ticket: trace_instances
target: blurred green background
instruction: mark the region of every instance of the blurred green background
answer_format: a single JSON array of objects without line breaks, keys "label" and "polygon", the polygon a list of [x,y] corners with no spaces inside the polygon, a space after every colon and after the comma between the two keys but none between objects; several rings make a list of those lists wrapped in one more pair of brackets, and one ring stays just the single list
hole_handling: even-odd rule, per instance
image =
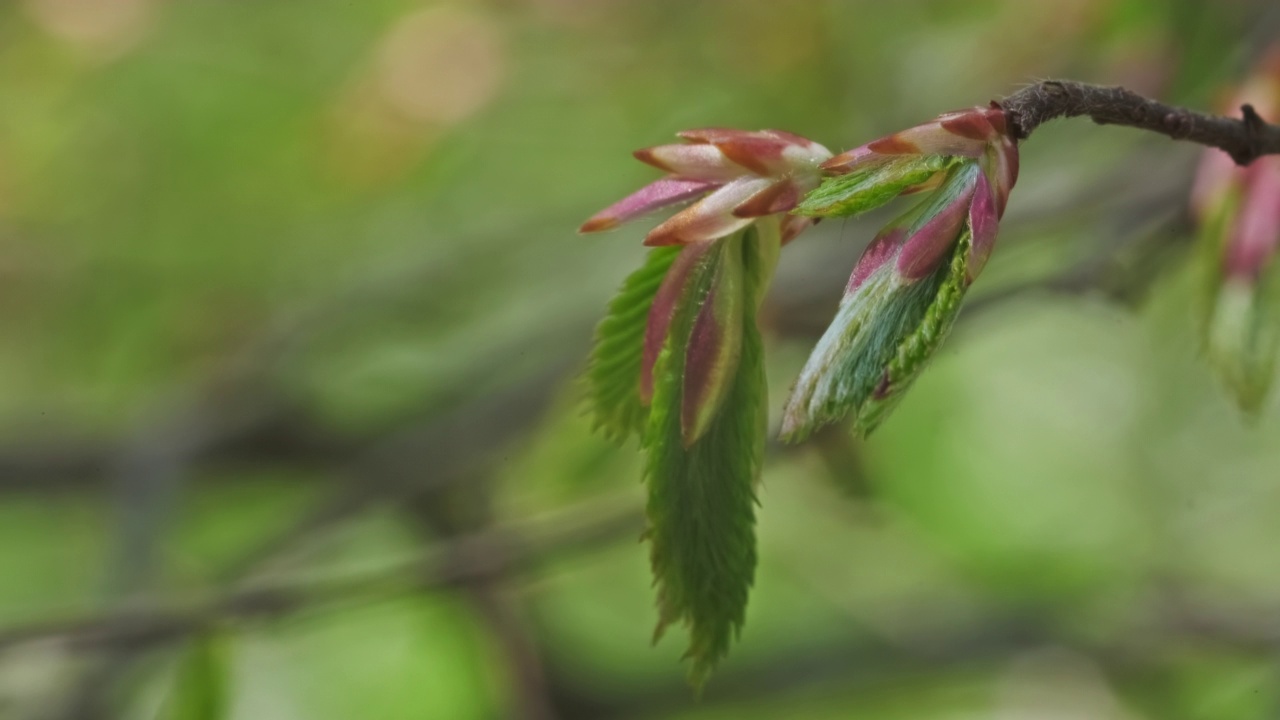
[{"label": "blurred green background", "polygon": [[[1126,86],[1205,109],[1280,29],[1274,0],[848,1],[713,0],[13,0],[0,13],[0,717],[253,719],[556,718],[1252,719],[1280,717],[1280,403],[1246,423],[1199,361],[1184,213],[1197,148],[1078,120],[1044,127],[1022,150],[1022,172],[996,253],[952,339],[894,416],[865,444],[836,431],[798,448],[772,447],[760,496],[760,567],[744,636],[698,703],[683,680],[681,636],[649,647],[655,616],[639,521],[639,454],[592,436],[575,380],[608,297],[642,256],[643,225],[592,238],[574,234],[581,220],[654,176],[627,154],[691,126],[782,127],[842,150],[956,107],[982,103],[1050,75]],[[773,413],[833,309],[859,251],[886,215],[821,226],[787,249],[766,311]]]}]

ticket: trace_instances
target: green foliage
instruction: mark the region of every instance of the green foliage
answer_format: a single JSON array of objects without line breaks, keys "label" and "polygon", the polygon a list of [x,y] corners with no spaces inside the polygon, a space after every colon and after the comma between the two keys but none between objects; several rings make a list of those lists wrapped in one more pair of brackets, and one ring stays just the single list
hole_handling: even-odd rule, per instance
[{"label": "green foliage", "polygon": [[[904,307],[918,307],[917,303],[927,302],[927,310],[892,353],[884,373],[888,385],[860,402],[854,422],[855,430],[864,435],[871,433],[901,398],[909,386],[924,370],[937,349],[949,333],[959,313],[960,306],[968,286],[967,267],[971,241],[971,234],[966,229],[947,262],[940,266],[927,283],[920,283],[910,289],[910,293],[922,292],[923,285],[931,285],[932,300],[917,298],[904,302]],[[916,313],[903,312],[903,320]],[[903,322],[903,328],[912,327],[911,322]]]},{"label": "green foliage", "polygon": [[826,179],[820,186],[807,195],[796,210],[797,214],[822,217],[840,217],[857,215],[884,205],[911,188],[926,182],[959,163],[960,159],[947,156],[916,156],[912,155],[886,161],[849,174]]},{"label": "green foliage", "polygon": [[718,241],[722,243],[743,243],[745,294],[741,356],[727,398],[703,435],[687,448],[682,442],[680,410],[684,371],[684,352],[699,297],[678,307],[669,339],[658,361],[652,410],[644,442],[648,453],[645,475],[649,486],[647,537],[658,594],[659,619],[655,640],[671,623],[682,622],[690,629],[690,643],[685,656],[691,659],[690,680],[699,688],[741,630],[757,561],[754,527],[755,488],[762,463],[767,414],[762,342],[756,323],[757,300],[761,291],[761,238],[752,231]]},{"label": "green foliage", "polygon": [[742,344],[744,308],[748,301],[744,292],[744,269],[741,255],[743,242],[730,241],[724,243],[707,289],[707,296],[699,305],[698,311],[691,324],[684,370],[681,420],[684,446],[688,447],[702,437],[718,413],[734,382]]},{"label": "green foliage", "polygon": [[229,654],[225,639],[213,630],[194,637],[189,643],[179,663],[173,687],[159,716],[162,720],[219,720],[227,716],[228,702],[228,677]]},{"label": "green foliage", "polygon": [[1194,267],[1198,284],[1196,301],[1197,317],[1202,336],[1207,339],[1214,312],[1217,296],[1223,282],[1222,260],[1229,234],[1232,228],[1231,220],[1237,213],[1240,201],[1240,193],[1233,189],[1225,194],[1220,205],[1202,221],[1195,248]]},{"label": "green foliage", "polygon": [[1256,417],[1263,405],[1273,381],[1280,342],[1280,285],[1274,273],[1264,273],[1255,285],[1229,281],[1222,285],[1216,298],[1206,340],[1208,357],[1214,369],[1231,392],[1236,402],[1245,413]]},{"label": "green foliage", "polygon": [[587,373],[589,396],[597,428],[613,440],[622,441],[632,433],[642,434],[648,411],[641,401],[639,386],[647,318],[655,295],[667,271],[679,254],[680,246],[657,248],[649,252],[644,265],[630,275],[608,307],[607,315],[596,328],[594,346]]},{"label": "green foliage", "polygon": [[[964,256],[953,250],[947,261],[928,277],[918,282],[906,284],[897,283],[891,271],[880,273],[869,279],[859,293],[847,297],[814,353],[823,356],[811,377],[802,376],[789,403],[788,414],[804,418],[784,432],[784,439],[793,442],[803,440],[814,430],[854,412],[853,429],[864,436],[874,430],[908,382],[923,369],[928,353],[941,339],[951,323],[935,314],[932,304],[935,296],[950,283],[954,268],[959,265],[963,273]],[[898,368],[899,381],[895,382],[890,374],[892,366]],[[931,337],[932,344],[921,342]]]},{"label": "green foliage", "polygon": [[[919,281],[909,281],[898,275],[891,260],[872,273],[855,292],[847,295],[797,381],[787,405],[783,436],[791,442],[803,440],[814,430],[853,413],[852,428],[864,437],[875,429],[923,369],[952,326],[969,283],[967,265],[973,243],[967,226],[933,273]],[[905,226],[908,238],[955,201],[978,168],[972,163],[955,166],[945,184],[927,200],[904,213],[892,225]]]}]

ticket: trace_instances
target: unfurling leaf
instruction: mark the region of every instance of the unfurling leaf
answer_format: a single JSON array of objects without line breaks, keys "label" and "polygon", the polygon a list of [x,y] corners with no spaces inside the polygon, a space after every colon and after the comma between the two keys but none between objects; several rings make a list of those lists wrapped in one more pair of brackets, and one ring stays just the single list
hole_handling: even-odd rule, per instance
[{"label": "unfurling leaf", "polygon": [[[761,267],[777,249],[760,246],[778,243],[778,233],[751,230],[717,241],[715,279],[699,289],[703,296],[681,303],[672,320],[667,340],[655,367],[653,400],[644,443],[648,452],[645,475],[649,487],[647,536],[658,595],[659,620],[655,640],[672,623],[682,623],[689,628],[690,679],[700,687],[741,630],[756,564],[755,519],[755,489],[762,464],[767,408],[762,344],[755,317],[767,270]],[[698,401],[697,428],[691,443],[686,421],[691,360],[700,354],[689,342],[715,293],[728,294],[731,290],[740,294],[737,299],[717,298],[713,302],[740,309],[726,314],[715,313],[717,322],[737,317],[739,348],[735,370],[724,377],[722,400],[709,410]],[[718,286],[719,279],[728,277],[737,280]]]},{"label": "unfurling leaf", "polygon": [[647,420],[647,409],[640,395],[640,377],[643,358],[646,326],[651,305],[664,277],[679,253],[679,247],[664,247],[651,250],[644,265],[630,275],[608,307],[607,315],[596,328],[594,348],[589,363],[587,375],[590,402],[596,426],[615,442],[623,440],[632,433],[641,434]]},{"label": "unfurling leaf", "polygon": [[784,415],[783,438],[792,442],[806,438],[812,431],[852,413],[852,428],[861,435],[872,433],[923,369],[952,327],[968,283],[964,273],[970,241],[966,231],[942,265],[921,282],[896,286],[886,272],[869,278],[865,291],[847,299],[818,345],[795,386]]},{"label": "unfurling leaf", "polygon": [[637,158],[669,174],[587,220],[581,232],[604,231],[653,210],[694,201],[649,232],[644,243],[661,248],[626,284],[599,328],[588,376],[597,424],[615,438],[640,430],[646,455],[648,538],[658,594],[659,621],[656,636],[672,623],[683,623],[690,631],[691,680],[700,687],[741,629],[755,566],[754,505],[766,430],[766,390],[756,313],[782,247],[817,221],[789,214],[803,195],[818,185],[830,151],[806,138],[776,130],[749,132],[718,127],[681,132],[682,143],[637,151]]},{"label": "unfurling leaf", "polygon": [[655,295],[646,326],[640,378],[640,393],[642,402],[648,407],[653,394],[655,365],[663,348],[668,341],[672,326],[681,309],[692,303],[701,303],[706,294],[715,270],[715,264],[725,243],[713,242],[702,242],[685,247],[672,264]]},{"label": "unfurling leaf", "polygon": [[864,167],[853,173],[825,179],[819,187],[809,193],[800,204],[796,212],[803,215],[821,217],[838,217],[853,216],[878,208],[899,196],[926,183],[958,162],[955,157],[933,156],[901,156]]},{"label": "unfurling leaf", "polygon": [[874,430],[926,365],[951,328],[970,282],[973,247],[971,227],[987,206],[985,177],[974,162],[956,165],[933,195],[886,227],[869,246],[853,272],[847,292],[834,319],[815,348],[795,384],[784,411],[782,436],[789,441],[800,441],[816,429],[852,413],[854,431],[864,435]]},{"label": "unfurling leaf", "polygon": [[928,190],[928,197],[881,231],[864,252],[855,269],[835,318],[819,341],[796,382],[784,410],[782,436],[788,441],[800,441],[816,429],[852,413],[852,428],[863,436],[875,429],[924,367],[953,324],[964,293],[985,265],[996,238],[1000,218],[1017,177],[1018,154],[1002,109],[995,104],[940,115],[933,121],[879,139],[836,156],[821,166],[834,175],[803,200],[797,212],[821,216],[856,214],[877,207],[902,194]]},{"label": "unfurling leaf", "polygon": [[681,423],[683,443],[687,448],[703,436],[732,387],[741,352],[745,303],[741,240],[731,239],[718,251],[723,255],[711,276],[707,295],[692,321],[684,371]]}]

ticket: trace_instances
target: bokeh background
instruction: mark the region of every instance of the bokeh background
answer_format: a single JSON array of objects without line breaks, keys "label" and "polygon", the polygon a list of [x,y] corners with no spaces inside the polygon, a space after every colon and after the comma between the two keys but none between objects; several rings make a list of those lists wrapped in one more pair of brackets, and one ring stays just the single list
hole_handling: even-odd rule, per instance
[{"label": "bokeh background", "polygon": [[[683,680],[680,632],[651,648],[654,613],[641,531],[639,454],[592,436],[576,380],[607,298],[642,256],[643,226],[582,238],[577,223],[655,175],[627,154],[690,126],[783,127],[842,150],[953,108],[986,102],[1046,76],[1116,84],[1206,109],[1280,30],[1274,0],[861,1],[689,0],[12,0],[0,6],[0,718],[187,718],[204,720],[918,718],[1230,720],[1280,716],[1280,402],[1251,424],[1241,418],[1199,360],[1185,199],[1198,149],[1081,120],[1044,126],[1023,148],[1023,170],[997,250],[948,345],[891,419],[865,444],[831,431],[800,447],[772,446],[760,496],[760,568],[744,635],[698,702]],[[834,307],[857,254],[886,214],[824,224],[787,249],[766,312],[773,413]]]}]

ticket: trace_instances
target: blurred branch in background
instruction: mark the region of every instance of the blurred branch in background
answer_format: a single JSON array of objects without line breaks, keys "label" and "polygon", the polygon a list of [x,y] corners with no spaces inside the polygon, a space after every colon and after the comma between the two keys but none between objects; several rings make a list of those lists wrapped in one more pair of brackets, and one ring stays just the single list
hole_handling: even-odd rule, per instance
[{"label": "blurred branch in background", "polygon": [[278,619],[291,613],[349,607],[353,604],[383,601],[409,593],[465,587],[500,576],[515,579],[564,554],[590,552],[605,541],[640,535],[640,512],[615,501],[589,503],[509,527],[483,529],[451,538],[404,558],[390,558],[376,566],[334,569],[325,574],[235,583],[243,586],[212,596],[158,603],[152,599],[139,599],[119,611],[96,616],[63,620],[0,631],[0,650],[29,642],[56,641],[76,650],[108,651],[128,655],[224,624]]}]

